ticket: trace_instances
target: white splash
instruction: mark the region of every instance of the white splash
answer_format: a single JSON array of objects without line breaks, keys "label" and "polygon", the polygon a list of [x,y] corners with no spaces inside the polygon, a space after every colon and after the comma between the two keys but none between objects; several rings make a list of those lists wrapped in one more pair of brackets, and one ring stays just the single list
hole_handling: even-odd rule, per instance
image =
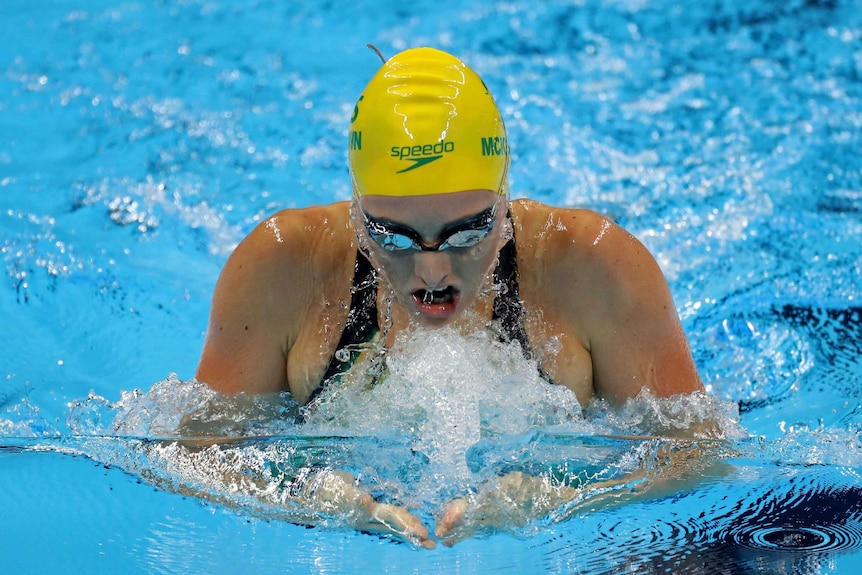
[{"label": "white splash", "polygon": [[503,344],[486,332],[463,335],[452,329],[418,329],[402,335],[386,359],[387,374],[380,383],[370,386],[367,377],[349,378],[339,387],[327,390],[309,417],[309,424],[322,430],[333,426],[363,435],[390,435],[394,432],[406,433],[415,439],[415,448],[427,456],[433,468],[454,480],[465,480],[468,476],[467,451],[480,440],[502,435],[519,434],[566,423],[576,425],[583,423],[580,406],[574,394],[560,386],[552,385],[540,377],[536,362],[526,359],[518,343]]}]

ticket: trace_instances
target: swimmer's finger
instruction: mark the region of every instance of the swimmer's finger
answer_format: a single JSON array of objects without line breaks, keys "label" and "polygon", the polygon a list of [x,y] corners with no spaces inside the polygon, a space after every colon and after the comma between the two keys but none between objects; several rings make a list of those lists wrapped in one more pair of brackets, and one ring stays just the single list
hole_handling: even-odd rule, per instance
[{"label": "swimmer's finger", "polygon": [[468,506],[468,501],[462,497],[449,503],[444,512],[438,521],[435,530],[435,535],[439,538],[447,538],[452,532],[462,521]]},{"label": "swimmer's finger", "polygon": [[348,472],[338,471],[320,472],[314,485],[313,496],[316,502],[323,508],[345,517],[349,525],[355,529],[395,535],[426,548],[436,547],[435,541],[429,539],[429,532],[420,519],[402,507],[377,502],[369,492],[358,487],[354,476]]},{"label": "swimmer's finger", "polygon": [[443,539],[443,545],[450,547],[464,540],[471,538],[493,523],[493,517],[490,517],[479,502],[461,498],[450,503],[438,521],[435,533],[439,539]]},{"label": "swimmer's finger", "polygon": [[472,538],[488,526],[481,520],[476,520],[469,517],[461,522],[448,531],[447,536],[442,542],[443,546],[451,547],[460,542]]},{"label": "swimmer's finger", "polygon": [[422,546],[429,544],[433,547],[434,543],[429,537],[429,533],[428,528],[424,525],[420,519],[405,509],[401,507],[389,504],[383,504],[377,503],[372,512],[374,519],[387,526],[391,532],[400,536],[406,539],[415,540]]},{"label": "swimmer's finger", "polygon": [[359,528],[368,530],[394,534],[427,549],[433,549],[437,544],[429,538],[429,531],[420,519],[404,508],[389,504],[373,503],[368,510],[370,517],[368,522]]}]

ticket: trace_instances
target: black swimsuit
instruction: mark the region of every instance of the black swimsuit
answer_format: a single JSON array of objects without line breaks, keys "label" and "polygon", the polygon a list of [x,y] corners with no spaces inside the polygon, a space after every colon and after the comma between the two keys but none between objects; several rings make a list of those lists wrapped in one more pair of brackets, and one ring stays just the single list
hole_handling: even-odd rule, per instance
[{"label": "black swimsuit", "polygon": [[[326,383],[349,368],[362,352],[363,344],[370,342],[379,331],[377,301],[377,277],[373,266],[361,252],[357,251],[350,308],[344,330],[322,380],[323,384],[314,391],[307,402],[310,403],[319,395]],[[523,307],[519,297],[518,276],[515,242],[513,238],[506,243],[499,253],[497,265],[493,273],[493,282],[500,287],[493,303],[493,319],[500,328],[500,337],[505,341],[518,341],[525,353],[529,356],[531,351],[523,323],[524,317]]]}]

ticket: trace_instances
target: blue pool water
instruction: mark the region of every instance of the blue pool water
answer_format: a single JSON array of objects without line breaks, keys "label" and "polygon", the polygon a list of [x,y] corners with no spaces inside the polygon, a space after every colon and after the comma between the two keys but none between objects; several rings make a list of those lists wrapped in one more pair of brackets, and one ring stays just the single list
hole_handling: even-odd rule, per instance
[{"label": "blue pool water", "polygon": [[[0,24],[0,318],[0,562],[3,572],[257,573],[858,573],[862,567],[862,241],[862,2],[854,0],[672,2],[640,0],[465,2],[446,8],[438,2],[313,3],[182,1],[40,3],[8,0]],[[278,209],[348,198],[344,143],[353,102],[378,65],[368,41],[388,54],[413,45],[434,45],[460,55],[482,75],[506,116],[513,156],[512,195],[591,208],[613,217],[651,248],[668,279],[710,398],[657,406],[644,399],[618,411],[597,404],[582,418],[556,422],[548,402],[561,400],[519,378],[536,411],[526,415],[513,404],[460,397],[476,424],[461,436],[445,437],[433,429],[420,438],[404,430],[413,414],[387,401],[402,394],[445,388],[430,368],[373,400],[391,408],[357,412],[337,403],[307,429],[294,426],[290,402],[274,397],[243,405],[210,397],[191,380],[201,347],[213,284],[231,248],[263,218]],[[467,489],[511,460],[531,469],[564,464],[607,474],[624,471],[631,461],[658,466],[661,441],[607,437],[622,432],[637,436],[655,431],[657,414],[676,422],[706,414],[720,421],[726,441],[700,443],[705,465],[693,471],[696,481],[666,495],[593,509],[590,504],[429,552],[337,526],[309,529],[292,524],[290,511],[231,482],[230,473],[311,458],[354,468],[430,520],[435,506],[451,494],[425,480],[434,471]],[[187,412],[198,413],[210,430],[257,437],[191,452],[166,442]],[[449,355],[430,358],[468,369],[481,342],[462,341]],[[481,355],[498,374],[473,381],[480,390],[498,390],[507,380],[504,359]]]}]

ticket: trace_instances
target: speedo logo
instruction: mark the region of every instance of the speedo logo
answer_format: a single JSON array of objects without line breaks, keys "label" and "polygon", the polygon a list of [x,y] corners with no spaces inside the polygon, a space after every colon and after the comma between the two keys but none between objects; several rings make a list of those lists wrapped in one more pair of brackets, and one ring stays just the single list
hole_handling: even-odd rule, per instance
[{"label": "speedo logo", "polygon": [[390,156],[396,158],[410,162],[411,164],[395,173],[404,173],[422,167],[442,158],[444,154],[453,152],[455,148],[454,142],[448,142],[444,140],[433,144],[429,144],[409,146],[393,146],[390,150]]}]

